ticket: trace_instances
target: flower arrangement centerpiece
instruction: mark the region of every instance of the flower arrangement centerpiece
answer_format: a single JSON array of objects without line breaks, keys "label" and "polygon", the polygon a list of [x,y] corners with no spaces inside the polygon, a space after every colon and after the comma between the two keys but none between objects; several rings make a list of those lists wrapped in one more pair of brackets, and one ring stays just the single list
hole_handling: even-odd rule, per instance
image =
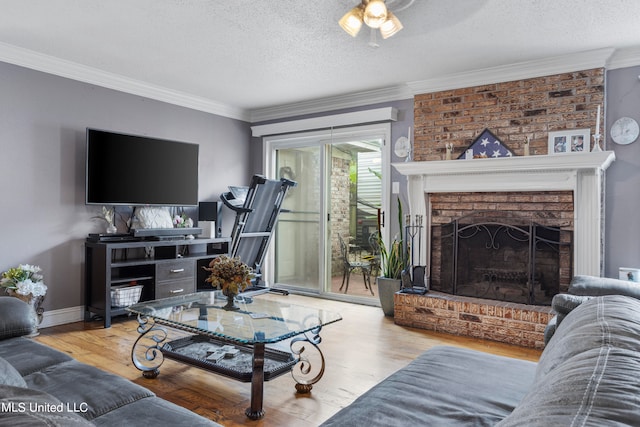
[{"label": "flower arrangement centerpiece", "polygon": [[249,286],[254,275],[253,270],[237,257],[233,258],[224,255],[215,258],[210,262],[209,267],[202,267],[211,273],[206,280],[215,288],[220,288],[228,301],[224,309],[235,310],[239,309],[234,303],[234,297],[241,291],[245,289]]},{"label": "flower arrangement centerpiece", "polygon": [[2,277],[0,280],[0,287],[4,288],[8,295],[14,296],[24,301],[33,306],[38,317],[38,321],[41,322],[43,311],[41,304],[47,291],[47,287],[43,281],[42,269],[38,266],[26,264],[22,264],[17,267],[14,267],[2,273]]},{"label": "flower arrangement centerpiece", "polygon": [[185,215],[183,212],[181,215],[175,215],[173,219],[173,223],[175,228],[189,228],[193,227],[193,220]]}]

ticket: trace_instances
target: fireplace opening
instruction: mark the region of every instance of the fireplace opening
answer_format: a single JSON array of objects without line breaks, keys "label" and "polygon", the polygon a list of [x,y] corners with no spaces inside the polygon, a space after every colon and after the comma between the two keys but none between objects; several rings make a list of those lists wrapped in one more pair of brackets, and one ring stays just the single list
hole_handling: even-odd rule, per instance
[{"label": "fireplace opening", "polygon": [[554,295],[562,291],[562,270],[571,267],[572,257],[572,230],[562,228],[533,212],[522,214],[515,212],[502,213],[494,211],[480,211],[455,219],[449,223],[432,226],[432,254],[430,287],[434,290],[457,295],[535,305],[550,305]]}]

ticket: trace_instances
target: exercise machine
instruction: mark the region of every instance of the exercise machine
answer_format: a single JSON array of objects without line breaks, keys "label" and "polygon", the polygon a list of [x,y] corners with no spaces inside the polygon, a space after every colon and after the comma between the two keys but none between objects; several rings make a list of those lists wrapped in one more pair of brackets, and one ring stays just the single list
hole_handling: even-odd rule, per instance
[{"label": "exercise machine", "polygon": [[[230,191],[222,194],[221,199],[226,206],[236,213],[236,217],[231,235],[230,257],[237,257],[254,270],[255,276],[251,287],[244,292],[258,290],[271,290],[261,285],[262,265],[284,200],[289,189],[296,186],[297,182],[283,178],[278,180],[271,180],[259,175],[254,175],[249,187],[229,187]],[[287,291],[278,291],[284,293]]]}]

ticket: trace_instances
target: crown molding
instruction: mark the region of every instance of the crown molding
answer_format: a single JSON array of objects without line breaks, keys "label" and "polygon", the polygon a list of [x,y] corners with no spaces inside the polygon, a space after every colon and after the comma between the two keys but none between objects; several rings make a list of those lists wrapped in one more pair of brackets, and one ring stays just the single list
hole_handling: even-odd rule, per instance
[{"label": "crown molding", "polygon": [[475,86],[519,80],[602,67],[604,67],[614,51],[613,47],[597,50],[577,53],[531,61],[522,62],[508,65],[488,68],[453,74],[444,77],[440,77],[407,83],[414,95]]},{"label": "crown molding", "polygon": [[252,123],[258,123],[264,121],[286,118],[335,110],[358,107],[362,106],[413,98],[411,91],[404,85],[396,86],[366,91],[352,93],[288,104],[251,110],[251,114],[250,118]]},{"label": "crown molding", "polygon": [[615,69],[636,66],[640,66],[640,47],[629,47],[631,48],[617,49],[612,55],[607,64],[607,69]]},{"label": "crown molding", "polygon": [[[284,118],[328,111],[412,98],[418,94],[518,80],[551,75],[606,66],[608,61],[614,53],[614,48],[607,48],[577,53],[531,61],[452,74],[442,77],[410,82],[404,85],[348,94],[291,104],[251,110],[251,123]],[[634,51],[616,60],[616,64],[626,64],[633,60],[640,60],[640,53]]]},{"label": "crown molding", "polygon": [[192,109],[239,120],[248,121],[250,117],[248,111],[213,101],[209,99],[155,85],[98,69],[15,46],[0,42],[0,61],[66,78],[155,100]]},{"label": "crown molding", "polygon": [[413,98],[417,94],[531,78],[601,67],[613,69],[640,65],[640,46],[616,50],[608,48],[477,70],[417,81],[390,87],[346,94],[250,110],[235,107],[217,102],[210,99],[144,82],[8,44],[0,42],[0,61],[51,74],[163,102],[238,120],[254,123],[364,106]]}]

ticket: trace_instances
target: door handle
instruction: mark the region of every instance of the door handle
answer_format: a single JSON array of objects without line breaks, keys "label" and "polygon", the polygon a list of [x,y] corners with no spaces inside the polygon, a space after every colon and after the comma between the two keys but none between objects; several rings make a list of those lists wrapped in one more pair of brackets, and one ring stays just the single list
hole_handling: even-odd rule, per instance
[{"label": "door handle", "polygon": [[184,268],[180,268],[182,269],[171,269],[170,272],[173,273],[179,273],[184,272]]},{"label": "door handle", "polygon": [[176,294],[184,292],[184,289],[180,288],[182,289],[170,290],[171,295],[172,294]]}]

